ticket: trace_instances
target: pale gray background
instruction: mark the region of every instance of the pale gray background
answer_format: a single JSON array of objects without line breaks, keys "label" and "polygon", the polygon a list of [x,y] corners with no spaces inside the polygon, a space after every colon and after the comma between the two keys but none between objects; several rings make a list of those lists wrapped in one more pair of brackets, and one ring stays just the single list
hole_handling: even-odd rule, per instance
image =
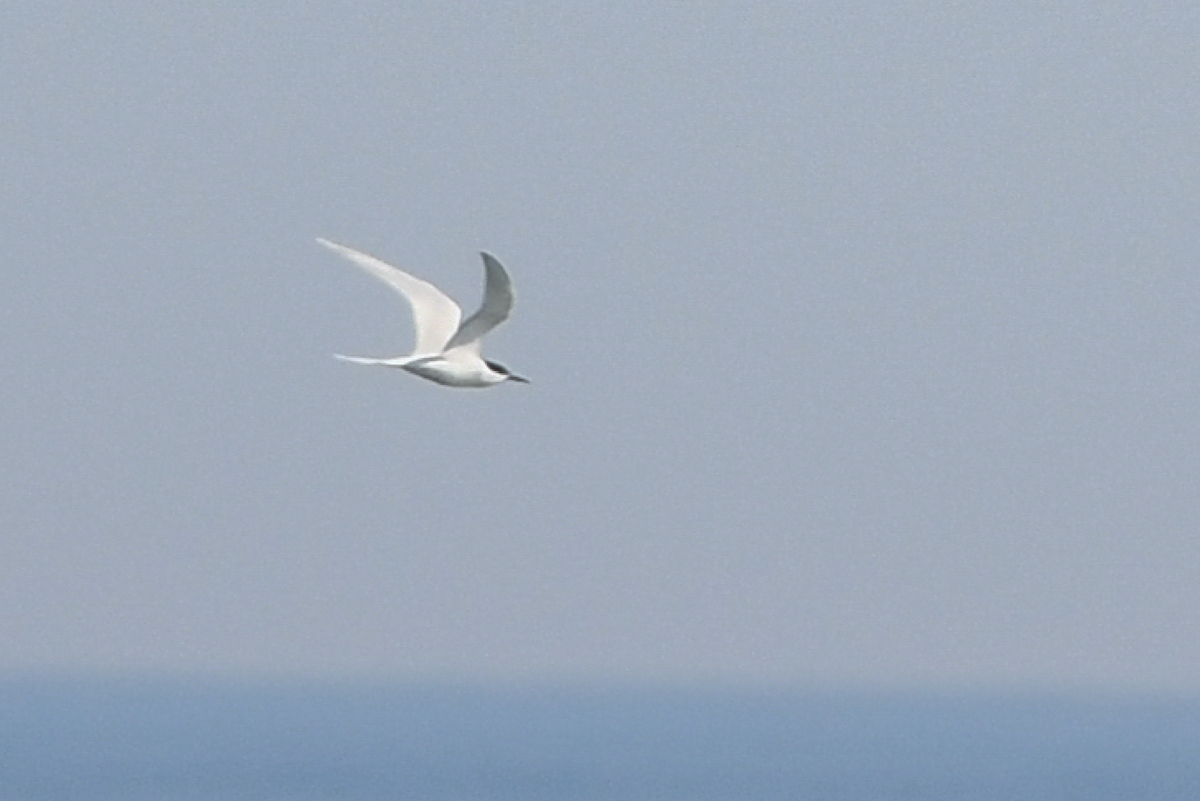
[{"label": "pale gray background", "polygon": [[[1065,686],[1200,690],[1200,5],[1175,2],[824,2],[388,3],[6,3],[0,13],[0,305],[0,671],[155,671],[231,675]],[[481,248],[497,253],[517,280],[518,309],[486,351],[536,383],[457,393],[403,374],[335,362],[332,351],[390,356],[412,341],[405,306],[381,285],[312,243],[332,237],[408,267],[474,307],[482,285]]]}]

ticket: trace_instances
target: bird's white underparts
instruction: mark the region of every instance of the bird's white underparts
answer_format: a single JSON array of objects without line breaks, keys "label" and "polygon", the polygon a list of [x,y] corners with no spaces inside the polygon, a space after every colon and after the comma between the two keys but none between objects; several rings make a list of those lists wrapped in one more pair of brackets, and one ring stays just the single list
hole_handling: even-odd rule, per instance
[{"label": "bird's white underparts", "polygon": [[372,256],[319,237],[319,243],[348,259],[391,287],[406,299],[411,306],[415,330],[415,346],[410,355],[387,358],[358,357],[334,354],[338,358],[355,363],[399,368],[448,387],[465,388],[484,388],[508,381],[528,383],[527,379],[514,374],[501,364],[484,358],[480,354],[482,338],[509,317],[514,301],[511,279],[499,260],[487,253],[482,253],[486,274],[484,298],[479,309],[463,322],[460,306],[436,287]]}]

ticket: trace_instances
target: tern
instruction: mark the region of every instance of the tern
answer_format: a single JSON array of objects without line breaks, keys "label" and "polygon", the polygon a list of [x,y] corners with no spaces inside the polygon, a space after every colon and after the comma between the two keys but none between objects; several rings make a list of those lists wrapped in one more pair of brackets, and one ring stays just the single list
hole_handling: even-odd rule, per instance
[{"label": "tern", "polygon": [[337,358],[360,364],[398,367],[418,376],[449,387],[464,388],[484,388],[508,381],[529,383],[528,379],[514,374],[501,364],[484,358],[480,354],[482,338],[509,317],[514,301],[511,279],[499,261],[489,253],[481,253],[486,273],[484,298],[478,311],[460,323],[462,312],[458,304],[436,287],[372,256],[319,237],[317,242],[351,261],[390,286],[407,300],[412,310],[415,329],[415,347],[410,355],[388,358],[357,357],[334,354]]}]

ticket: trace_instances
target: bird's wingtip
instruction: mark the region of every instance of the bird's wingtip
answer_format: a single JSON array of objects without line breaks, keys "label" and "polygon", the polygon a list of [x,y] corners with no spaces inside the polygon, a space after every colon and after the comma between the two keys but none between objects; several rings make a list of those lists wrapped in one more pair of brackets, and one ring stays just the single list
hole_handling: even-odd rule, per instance
[{"label": "bird's wingtip", "polygon": [[323,246],[340,254],[345,255],[351,252],[354,252],[352,248],[334,241],[321,237],[316,237],[315,241]]}]

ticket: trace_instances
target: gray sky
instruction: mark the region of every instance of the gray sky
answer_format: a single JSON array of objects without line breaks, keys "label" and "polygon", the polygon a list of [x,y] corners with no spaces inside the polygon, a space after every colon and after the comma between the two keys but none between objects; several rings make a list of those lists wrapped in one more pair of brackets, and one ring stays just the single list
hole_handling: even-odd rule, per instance
[{"label": "gray sky", "polygon": [[[251,675],[1043,685],[1200,691],[1200,235],[1200,7],[1184,3],[871,3],[812,2],[390,3],[8,4],[0,12],[0,235],[6,267],[0,274],[0,671],[164,671]],[[399,373],[338,363],[332,352],[393,356],[412,342],[406,308],[379,283],[315,245],[316,235],[347,242],[433,280],[472,309],[483,285],[478,250],[495,252],[515,276],[519,306],[486,351],[535,383],[456,393]]]}]

